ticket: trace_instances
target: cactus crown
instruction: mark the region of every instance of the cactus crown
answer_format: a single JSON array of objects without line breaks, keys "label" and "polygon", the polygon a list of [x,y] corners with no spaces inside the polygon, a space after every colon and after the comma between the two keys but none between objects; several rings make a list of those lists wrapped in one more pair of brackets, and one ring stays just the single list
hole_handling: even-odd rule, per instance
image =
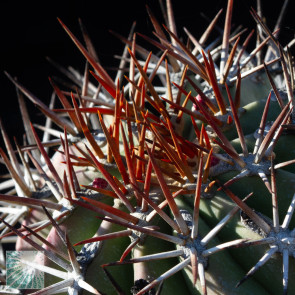
[{"label": "cactus crown", "polygon": [[[154,39],[131,30],[129,38],[116,35],[126,44],[115,81],[100,64],[91,40],[82,24],[83,43],[59,18],[59,23],[86,59],[86,69],[83,75],[73,76],[72,70],[59,67],[78,86],[67,89],[57,81],[49,79],[61,107],[47,106],[20,82],[7,73],[9,80],[16,86],[26,135],[26,142],[22,145],[16,143],[14,148],[1,121],[1,130],[7,153],[0,147],[1,158],[11,176],[0,187],[3,192],[0,196],[1,240],[4,244],[13,241],[17,250],[34,249],[44,253],[44,263],[19,259],[18,262],[49,274],[44,288],[32,294],[53,294],[57,292],[107,294],[178,294],[182,292],[194,294],[267,294],[291,290],[289,279],[289,260],[295,253],[295,235],[293,218],[295,195],[293,147],[294,113],[294,62],[288,46],[283,48],[278,38],[278,28],[271,32],[260,13],[252,8],[250,12],[257,25],[257,43],[250,53],[249,43],[254,34],[253,29],[247,36],[244,30],[232,28],[233,0],[228,0],[223,28],[217,27],[223,11],[218,12],[202,36],[194,36],[185,28],[186,42],[180,35],[176,25],[171,1],[167,0],[164,11],[165,25],[161,25],[149,7],[147,11],[154,29]],[[52,125],[35,126],[30,122],[24,96],[34,103]],[[140,46],[140,38],[157,49],[159,55]],[[276,260],[260,276],[255,272],[271,259]],[[4,258],[1,258],[1,277],[4,282],[6,272]],[[270,278],[278,269],[283,264],[282,278]],[[211,42],[210,35],[215,27],[221,34]],[[42,141],[38,135],[37,127],[46,134]],[[20,294],[20,291],[11,289],[6,292]],[[245,275],[244,269],[253,266]],[[281,11],[286,9],[287,0]]]}]

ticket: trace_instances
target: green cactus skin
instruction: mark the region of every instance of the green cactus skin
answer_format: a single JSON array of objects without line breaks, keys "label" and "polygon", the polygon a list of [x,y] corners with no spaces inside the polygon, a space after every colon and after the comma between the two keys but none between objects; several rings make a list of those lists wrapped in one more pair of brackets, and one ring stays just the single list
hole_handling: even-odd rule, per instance
[{"label": "green cactus skin", "polygon": [[[255,292],[259,292],[259,294],[270,294],[255,280],[249,282],[240,288],[235,288],[236,283],[244,272],[243,267],[238,263],[236,259],[231,257],[227,250],[226,251],[222,251],[210,257],[208,270],[206,270],[206,279],[208,287],[207,294],[252,294]],[[207,212],[202,208],[207,207],[210,207],[208,216],[199,220],[200,226],[200,235],[203,237],[209,232],[210,228],[205,220],[210,220],[219,221],[223,216],[223,214],[227,214],[233,207],[233,203],[227,202],[227,206],[222,206],[222,210],[218,210],[218,206],[215,206],[220,199],[223,203],[225,201],[218,196],[216,196],[211,200],[202,200],[200,208],[202,211],[204,217]],[[201,286],[198,283],[196,289],[192,284],[192,275],[190,270],[187,267],[184,271],[186,275],[186,279],[191,283],[188,283],[191,289],[191,294],[202,294]],[[191,212],[192,210],[191,201],[187,197],[183,197],[178,200],[178,205],[182,208]],[[240,227],[245,228],[237,223],[238,220],[235,220],[234,227],[231,223],[230,229],[226,230],[231,232],[230,240],[233,238],[232,231]],[[214,237],[208,245],[218,245],[218,238]],[[204,205],[211,202],[215,204],[212,206]],[[245,236],[237,234],[237,238]],[[210,214],[214,216],[210,219]],[[224,241],[227,241],[225,237]]]}]

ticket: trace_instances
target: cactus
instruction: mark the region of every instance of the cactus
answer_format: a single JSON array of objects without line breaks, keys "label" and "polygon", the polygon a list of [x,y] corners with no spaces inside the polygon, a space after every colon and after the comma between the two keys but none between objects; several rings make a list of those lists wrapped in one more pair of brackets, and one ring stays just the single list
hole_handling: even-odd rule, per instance
[{"label": "cactus", "polygon": [[[252,19],[257,23],[259,43],[250,52],[249,43],[254,34],[232,29],[233,0],[228,0],[222,29],[216,25],[223,13],[219,11],[202,36],[194,36],[185,28],[186,36],[178,36],[171,0],[167,0],[165,8],[166,24],[162,26],[148,6],[147,11],[155,32],[153,38],[131,31],[128,38],[116,35],[126,45],[115,82],[99,62],[90,37],[81,22],[83,42],[58,18],[59,23],[87,61],[85,74],[74,77],[71,71],[58,66],[76,86],[66,89],[57,81],[50,79],[53,90],[60,103],[60,107],[46,105],[19,81],[6,72],[9,80],[16,86],[26,137],[24,144],[12,144],[5,129],[5,122],[0,122],[6,150],[0,148],[1,158],[9,173],[9,178],[0,185],[1,237],[0,251],[4,254],[3,245],[12,242],[16,250],[36,250],[44,254],[44,264],[39,256],[33,261],[18,261],[45,273],[46,286],[39,290],[22,291],[2,288],[4,294],[54,294],[58,292],[67,294],[293,294],[295,289],[291,278],[295,270],[290,257],[295,257],[294,205],[295,201],[294,150],[294,112],[293,108],[294,66],[289,47],[283,48],[278,38],[278,30],[271,32],[260,13],[251,8]],[[29,99],[46,117],[49,124],[42,126],[31,124],[24,97]],[[5,282],[5,261],[1,256],[1,281]],[[214,27],[223,33],[215,39],[209,38]],[[150,51],[139,44],[144,39],[156,50]],[[38,129],[47,134],[42,141]],[[126,68],[128,72],[124,77],[121,70]]]}]

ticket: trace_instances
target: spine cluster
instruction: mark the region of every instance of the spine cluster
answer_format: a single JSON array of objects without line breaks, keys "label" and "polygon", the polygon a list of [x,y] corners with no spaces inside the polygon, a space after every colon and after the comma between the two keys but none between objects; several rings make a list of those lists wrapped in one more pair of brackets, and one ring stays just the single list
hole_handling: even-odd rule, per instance
[{"label": "spine cluster", "polygon": [[[293,214],[295,206],[294,73],[294,61],[287,44],[284,48],[278,38],[278,28],[273,32],[266,25],[261,15],[252,8],[250,12],[257,25],[257,45],[249,50],[250,40],[254,38],[254,29],[249,33],[242,29],[232,30],[233,0],[228,0],[223,29],[218,26],[223,14],[220,10],[201,36],[194,36],[185,28],[185,36],[180,36],[174,18],[171,0],[166,0],[166,25],[161,25],[149,7],[147,11],[154,29],[154,38],[131,31],[128,38],[117,35],[125,45],[116,80],[112,79],[99,62],[91,39],[82,27],[83,42],[59,19],[61,26],[86,59],[86,72],[72,81],[78,86],[68,89],[53,79],[49,80],[62,107],[48,107],[19,81],[6,74],[18,90],[19,104],[26,133],[26,141],[21,145],[10,141],[2,121],[1,128],[6,150],[0,148],[1,159],[10,175],[0,186],[0,252],[4,254],[5,244],[13,243],[16,251],[35,250],[44,253],[44,264],[39,257],[32,261],[17,260],[20,264],[45,273],[45,287],[35,291],[21,291],[16,288],[1,288],[5,294],[54,294],[58,292],[72,294],[216,294],[294,294],[295,287],[292,278],[294,274],[295,236]],[[39,131],[30,120],[26,105],[25,96],[54,124],[38,127],[47,136],[41,141]],[[5,285],[7,272],[4,255],[0,261],[0,279]],[[155,48],[151,51],[140,45],[140,38]],[[73,79],[72,70],[59,67],[68,78]],[[215,37],[212,31],[216,28],[223,33]]]}]

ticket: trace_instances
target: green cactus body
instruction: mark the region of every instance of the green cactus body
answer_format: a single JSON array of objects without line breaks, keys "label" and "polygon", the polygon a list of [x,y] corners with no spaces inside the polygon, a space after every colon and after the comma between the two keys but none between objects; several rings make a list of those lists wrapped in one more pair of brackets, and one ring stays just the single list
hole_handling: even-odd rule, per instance
[{"label": "green cactus body", "polygon": [[[263,271],[257,271],[253,277],[258,282],[262,285],[269,294],[277,293],[281,293],[282,289],[280,284],[282,279],[282,257],[280,253],[271,258],[263,267]],[[255,230],[249,226],[247,228],[241,221],[240,211],[238,211],[231,220],[218,234],[221,240],[225,240],[242,237],[246,237],[250,240],[260,240],[262,237],[256,227]],[[220,194],[220,195],[211,200],[203,200],[201,205],[202,209],[202,217],[210,223],[210,225],[219,221],[233,206],[233,205],[224,194]],[[239,262],[239,266],[244,270],[244,273],[251,269],[258,261],[269,249],[269,245],[253,245],[253,246],[237,249],[239,248],[231,250],[231,255],[234,260]],[[268,281],[269,276],[273,278],[272,282]],[[207,202],[212,202],[211,207]],[[239,287],[235,290],[239,291]],[[274,272],[277,274],[274,277]],[[290,285],[293,284],[290,280]],[[241,276],[238,280],[242,278]]]},{"label": "green cactus body", "polygon": [[[100,248],[98,255],[94,259],[88,268],[85,276],[87,281],[88,282],[103,293],[108,294],[117,294],[115,290],[110,283],[110,279],[106,275],[103,270],[101,266],[102,265],[111,261],[118,260],[128,245],[130,241],[128,237],[124,237],[111,240],[103,241]],[[121,289],[128,294],[133,283],[133,271],[131,265],[124,265],[120,266],[115,266],[112,268],[107,269],[116,280]],[[104,223],[105,226],[98,231],[99,234],[108,233],[118,230],[122,228],[116,225]]]},{"label": "green cactus body", "polygon": [[[208,294],[252,294],[255,292],[259,292],[259,294],[269,294],[259,283],[254,280],[252,282],[239,288],[235,288],[236,282],[240,279],[243,274],[243,266],[234,258],[225,250],[210,256],[208,263],[208,267],[206,270],[206,274],[207,290]],[[214,226],[214,222],[218,222],[222,218],[233,208],[232,204],[223,200],[223,198],[217,196],[210,200],[202,200],[200,208],[203,215],[199,221],[200,227],[200,236],[203,237],[210,231],[210,226]],[[188,267],[184,269],[189,286],[190,286],[192,294],[202,294],[202,288],[198,282],[197,287],[200,293],[198,293],[196,289],[192,284],[192,274]],[[192,213],[191,201],[189,197],[183,197],[177,201],[180,207]],[[230,224],[228,226],[231,233],[229,240],[233,240],[233,235],[232,233],[234,229],[245,228],[241,225],[236,224],[237,220],[234,220],[234,225]],[[214,237],[207,246],[208,248],[219,244],[218,238]],[[208,227],[208,223],[204,220],[215,220]],[[209,213],[202,209],[205,207],[210,207]],[[228,240],[221,234],[223,242]],[[236,238],[245,236],[237,233]],[[220,206],[221,202],[226,203],[226,206]],[[213,205],[204,205],[212,201]],[[255,238],[260,238],[257,234]],[[217,210],[219,206],[221,210]],[[222,199],[219,204],[219,199]]]},{"label": "green cactus body", "polygon": [[[165,272],[178,263],[177,258],[169,258],[165,259],[144,262],[145,265],[134,265],[134,272],[137,277],[147,279],[149,282],[155,279]],[[174,250],[174,245],[166,241],[163,241],[153,237],[148,236],[142,245],[138,245],[132,252],[132,258],[138,258],[147,255],[158,253],[163,252],[170,251]],[[165,280],[164,285],[163,283],[161,294],[170,294],[174,293],[189,292],[189,288],[185,285],[182,284],[184,279],[182,273],[180,272]],[[160,220],[157,224],[164,232],[168,233],[172,230],[165,221]],[[140,270],[145,270],[143,276],[139,275]]]}]

